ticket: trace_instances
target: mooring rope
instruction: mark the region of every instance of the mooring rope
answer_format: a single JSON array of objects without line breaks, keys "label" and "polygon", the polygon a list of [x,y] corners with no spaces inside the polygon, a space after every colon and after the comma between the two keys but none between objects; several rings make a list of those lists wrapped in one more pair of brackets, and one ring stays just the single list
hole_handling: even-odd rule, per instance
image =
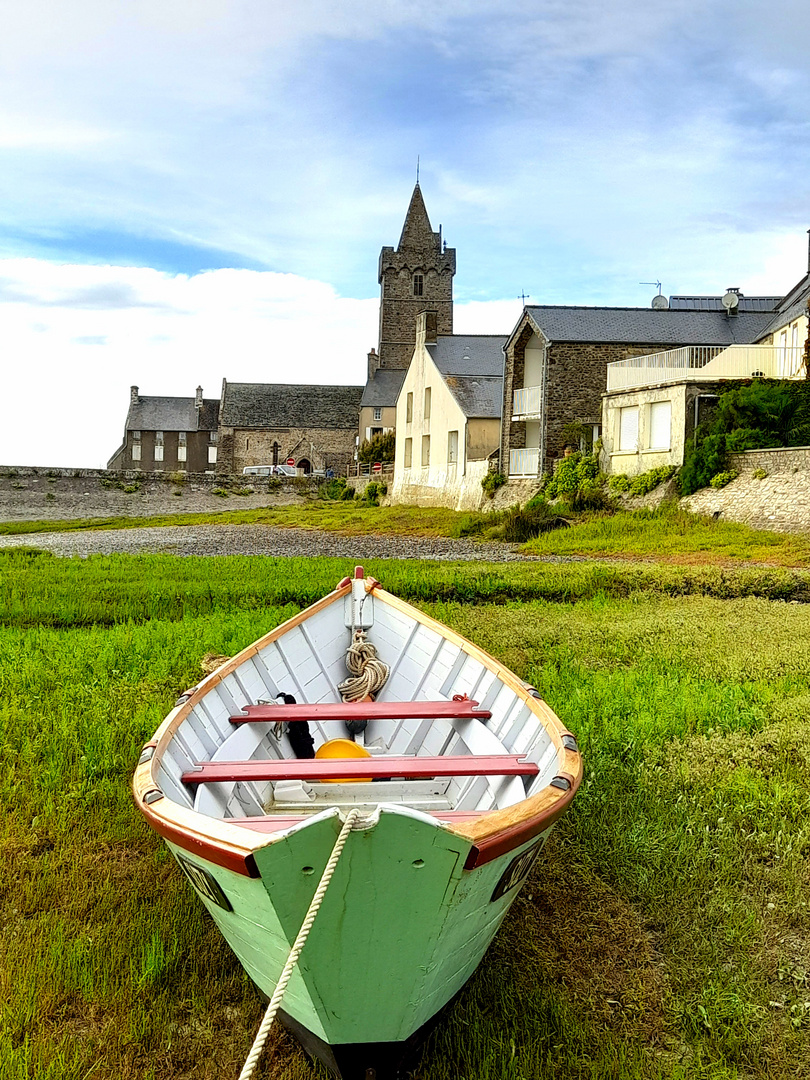
[{"label": "mooring rope", "polygon": [[361,816],[361,809],[355,808],[348,813],[341,829],[303,922],[289,955],[240,1075],[239,1080],[249,1080],[253,1073],[288,984],[305,944],[339,860],[349,834]]},{"label": "mooring rope", "polygon": [[344,702],[360,701],[371,695],[378,693],[386,683],[390,673],[390,667],[378,659],[375,646],[367,641],[365,632],[361,629],[355,629],[346,656],[346,665],[352,676],[339,684],[338,689]]}]

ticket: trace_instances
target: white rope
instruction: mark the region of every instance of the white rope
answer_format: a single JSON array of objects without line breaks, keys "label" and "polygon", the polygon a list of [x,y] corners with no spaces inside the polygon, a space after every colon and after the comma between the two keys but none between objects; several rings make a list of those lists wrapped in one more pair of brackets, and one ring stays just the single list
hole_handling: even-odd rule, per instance
[{"label": "white rope", "polygon": [[377,658],[376,646],[367,641],[364,630],[354,630],[353,639],[346,654],[346,665],[352,676],[339,684],[338,689],[344,702],[360,701],[371,695],[378,693],[386,683],[390,673],[390,667]]},{"label": "white rope", "polygon": [[282,972],[250,1051],[240,1074],[239,1080],[249,1080],[253,1073],[288,984],[314,922],[350,832],[361,815],[361,811],[357,807],[348,813],[334,846],[310,905]]}]

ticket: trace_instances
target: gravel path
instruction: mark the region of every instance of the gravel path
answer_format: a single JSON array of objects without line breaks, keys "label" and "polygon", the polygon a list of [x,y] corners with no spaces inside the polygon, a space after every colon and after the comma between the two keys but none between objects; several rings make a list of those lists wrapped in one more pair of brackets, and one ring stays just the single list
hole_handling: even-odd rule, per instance
[{"label": "gravel path", "polygon": [[[258,525],[194,525],[72,532],[40,533],[0,536],[0,547],[27,545],[42,548],[61,556],[100,554],[160,552],[186,556],[239,555],[259,555],[281,557],[321,556],[357,559],[416,559],[506,562],[511,561],[537,561],[536,557],[522,555],[510,544],[495,542],[481,543],[464,539],[434,538],[373,535],[345,536],[330,532],[299,529],[281,529]],[[578,562],[577,557],[550,557],[541,561]]]}]

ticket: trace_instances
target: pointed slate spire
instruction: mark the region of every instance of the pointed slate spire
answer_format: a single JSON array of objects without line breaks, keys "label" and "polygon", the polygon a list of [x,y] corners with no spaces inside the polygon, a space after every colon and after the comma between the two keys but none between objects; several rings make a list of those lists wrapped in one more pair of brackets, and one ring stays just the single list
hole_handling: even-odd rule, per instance
[{"label": "pointed slate spire", "polygon": [[440,245],[440,233],[433,233],[418,181],[415,186],[405,220],[397,251],[399,252],[408,251],[438,249]]}]

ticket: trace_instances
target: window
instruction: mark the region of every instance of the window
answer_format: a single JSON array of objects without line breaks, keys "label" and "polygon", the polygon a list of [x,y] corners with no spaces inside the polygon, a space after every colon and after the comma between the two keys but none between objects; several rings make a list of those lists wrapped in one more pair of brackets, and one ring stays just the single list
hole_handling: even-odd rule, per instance
[{"label": "window", "polygon": [[408,392],[406,399],[406,423],[411,423],[413,418],[413,392]]},{"label": "window", "polygon": [[412,438],[406,438],[404,446],[404,468],[409,469],[412,467]]},{"label": "window", "polygon": [[424,402],[423,417],[425,420],[429,420],[431,415],[431,387],[426,387],[424,393]]},{"label": "window", "polygon": [[156,443],[154,450],[154,462],[162,462],[164,459],[164,447],[162,443]]},{"label": "window", "polygon": [[638,449],[638,405],[619,409],[619,443],[618,450],[623,451],[634,451]]},{"label": "window", "polygon": [[209,431],[209,443],[212,445],[216,445],[218,441],[218,435],[217,431]]},{"label": "window", "polygon": [[649,410],[649,421],[648,444],[650,449],[670,450],[671,402],[667,401],[651,403]]},{"label": "window", "polygon": [[422,273],[414,273],[413,278],[413,294],[415,297],[419,297],[423,296],[424,288],[424,277]]},{"label": "window", "polygon": [[375,407],[373,413],[373,421],[382,421],[382,407]]},{"label": "window", "polygon": [[187,460],[187,446],[184,444],[179,444],[177,451],[177,461],[185,463]]},{"label": "window", "polygon": [[448,432],[447,457],[447,464],[455,464],[458,460],[458,438],[459,434],[457,430]]},{"label": "window", "polygon": [[155,431],[155,441],[156,445],[162,445],[164,442],[164,431]]},{"label": "window", "polygon": [[140,443],[141,437],[141,430],[133,430],[132,435],[133,440]]},{"label": "window", "polygon": [[216,464],[217,458],[217,447],[214,445],[209,445],[208,450],[208,464]]},{"label": "window", "polygon": [[141,446],[140,442],[135,442],[132,446],[132,461],[141,461]]},{"label": "window", "polygon": [[422,467],[428,467],[430,463],[430,435],[426,435],[422,437],[421,456],[421,461]]}]

